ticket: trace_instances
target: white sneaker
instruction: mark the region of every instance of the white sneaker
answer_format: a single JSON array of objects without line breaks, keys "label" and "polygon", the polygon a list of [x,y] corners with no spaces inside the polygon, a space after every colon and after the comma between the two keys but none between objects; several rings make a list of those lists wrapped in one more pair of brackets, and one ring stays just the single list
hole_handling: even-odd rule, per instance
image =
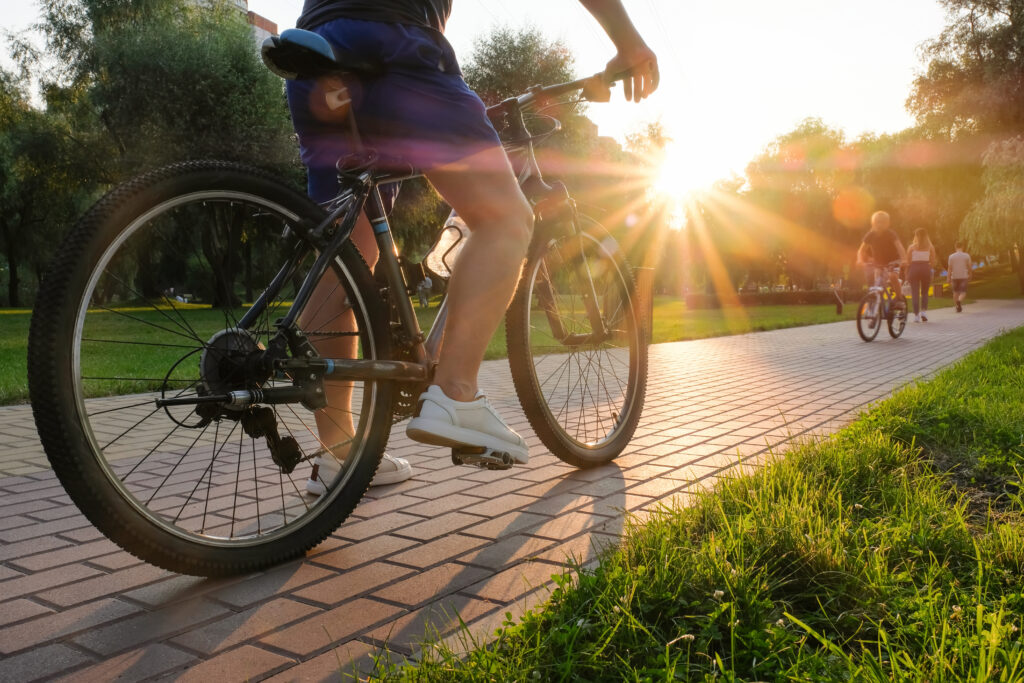
[{"label": "white sneaker", "polygon": [[[313,460],[313,470],[310,477],[306,483],[306,492],[317,496],[322,495],[327,491],[323,480],[332,481],[340,471],[340,461],[324,452]],[[412,476],[412,469],[410,463],[404,459],[391,456],[385,453],[382,458],[375,475],[371,481],[370,486],[378,486],[394,484],[407,480]]]},{"label": "white sneaker", "polygon": [[457,401],[448,397],[438,385],[431,385],[419,396],[419,405],[415,415],[407,425],[406,433],[409,438],[422,443],[452,447],[465,446],[486,448],[507,453],[519,464],[526,464],[528,460],[528,448],[523,438],[507,426],[482,394],[478,394],[475,400],[467,402]]},{"label": "white sneaker", "polygon": [[915,314],[914,317],[914,322],[916,323],[920,323],[921,321],[921,317],[919,314]]}]

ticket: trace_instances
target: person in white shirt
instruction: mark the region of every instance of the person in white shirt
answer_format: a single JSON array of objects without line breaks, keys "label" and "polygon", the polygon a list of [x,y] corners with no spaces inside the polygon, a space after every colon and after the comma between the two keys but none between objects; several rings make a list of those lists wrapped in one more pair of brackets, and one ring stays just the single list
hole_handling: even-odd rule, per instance
[{"label": "person in white shirt", "polygon": [[956,312],[962,312],[962,303],[966,295],[968,282],[972,274],[972,262],[970,256],[964,250],[964,245],[963,241],[957,241],[955,245],[956,251],[948,256],[948,276],[952,288]]},{"label": "person in white shirt", "polygon": [[915,232],[914,240],[908,248],[904,263],[907,267],[907,278],[911,287],[915,322],[927,322],[928,295],[932,280],[932,268],[937,262],[936,252],[924,228],[918,228]]}]

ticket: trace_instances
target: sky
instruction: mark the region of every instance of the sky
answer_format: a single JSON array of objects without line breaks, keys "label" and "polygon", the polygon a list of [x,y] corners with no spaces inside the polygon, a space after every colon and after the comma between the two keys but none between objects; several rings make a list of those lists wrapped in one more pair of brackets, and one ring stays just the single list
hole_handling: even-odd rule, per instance
[{"label": "sky", "polygon": [[[642,36],[659,57],[661,84],[657,92],[641,104],[624,103],[621,93],[606,105],[591,105],[588,115],[598,124],[600,133],[622,139],[648,122],[659,119],[673,140],[674,167],[686,169],[679,182],[697,187],[734,172],[742,174],[746,164],[774,138],[793,129],[805,117],[820,117],[828,125],[842,130],[852,139],[866,132],[896,132],[913,123],[904,106],[914,77],[922,68],[918,47],[941,31],[945,16],[935,0],[861,0],[855,3],[832,0],[731,0],[727,2],[696,2],[689,0],[622,0]],[[475,39],[499,23],[513,28],[531,24],[570,47],[579,77],[599,72],[615,51],[598,25],[577,0],[455,0],[446,33],[459,55],[469,56]],[[294,26],[303,0],[249,0],[250,9],[277,23],[280,30]],[[28,0],[5,0],[0,29],[19,31],[36,20],[38,3]]]}]

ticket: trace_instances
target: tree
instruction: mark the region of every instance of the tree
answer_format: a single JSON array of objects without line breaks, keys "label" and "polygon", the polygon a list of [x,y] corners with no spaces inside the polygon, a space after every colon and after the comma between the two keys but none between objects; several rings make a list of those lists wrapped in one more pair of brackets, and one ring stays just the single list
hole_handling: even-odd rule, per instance
[{"label": "tree", "polygon": [[34,109],[29,103],[20,82],[0,71],[0,251],[6,260],[8,304],[12,306],[24,305],[23,293],[34,291],[31,280],[24,280],[29,272],[38,283],[54,245],[64,229],[81,212],[92,188],[80,181],[79,170],[89,164],[88,153],[73,136],[67,120],[55,114]]},{"label": "tree", "polygon": [[548,40],[537,27],[529,26],[517,30],[504,27],[497,28],[475,40],[472,54],[462,68],[467,83],[488,105],[495,104],[508,97],[522,93],[531,86],[570,81],[573,77],[573,60],[569,49],[561,42]]},{"label": "tree", "polygon": [[962,233],[972,247],[984,249],[991,253],[1009,249],[1016,268],[1022,292],[1024,291],[1024,217],[1024,135],[992,144],[984,155],[984,194],[963,220]]},{"label": "tree", "polygon": [[915,79],[907,105],[916,116],[923,130],[932,136],[953,140],[979,133],[1001,135],[1024,131],[1024,0],[938,0],[947,12],[949,23],[940,36],[924,45],[924,53],[929,62],[926,72]]},{"label": "tree", "polygon": [[[302,174],[283,93],[283,82],[261,64],[245,16],[226,0],[199,3],[183,0],[56,0],[47,5],[42,26],[51,52],[60,65],[43,75],[48,115],[73,123],[72,136],[92,153],[79,161],[77,175],[101,189],[155,167],[188,159],[213,158],[242,161],[272,170],[296,185],[301,184]],[[215,305],[232,306],[235,302],[233,283],[249,264],[240,255],[248,253],[246,228],[224,218],[209,236],[203,252],[214,268],[223,296],[215,297]],[[139,287],[146,293],[145,263],[158,255],[139,254]]]},{"label": "tree", "polygon": [[852,258],[853,232],[837,218],[836,200],[843,191],[855,184],[852,164],[848,162],[850,151],[842,132],[828,127],[820,119],[807,118],[791,131],[776,138],[747,168],[749,190],[743,195],[746,202],[755,209],[746,223],[746,230],[756,246],[749,251],[753,256],[760,254],[765,263],[751,265],[769,272],[783,264],[789,281],[805,289],[813,288],[816,280],[833,279]]}]

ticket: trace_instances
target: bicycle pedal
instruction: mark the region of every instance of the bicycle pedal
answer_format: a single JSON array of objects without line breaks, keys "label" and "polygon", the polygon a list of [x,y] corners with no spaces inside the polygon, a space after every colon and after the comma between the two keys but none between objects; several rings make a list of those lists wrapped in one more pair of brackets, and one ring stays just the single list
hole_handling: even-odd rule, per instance
[{"label": "bicycle pedal", "polygon": [[464,447],[462,448],[453,448],[451,457],[454,465],[469,465],[491,470],[504,470],[509,469],[515,464],[511,454],[480,447]]}]

